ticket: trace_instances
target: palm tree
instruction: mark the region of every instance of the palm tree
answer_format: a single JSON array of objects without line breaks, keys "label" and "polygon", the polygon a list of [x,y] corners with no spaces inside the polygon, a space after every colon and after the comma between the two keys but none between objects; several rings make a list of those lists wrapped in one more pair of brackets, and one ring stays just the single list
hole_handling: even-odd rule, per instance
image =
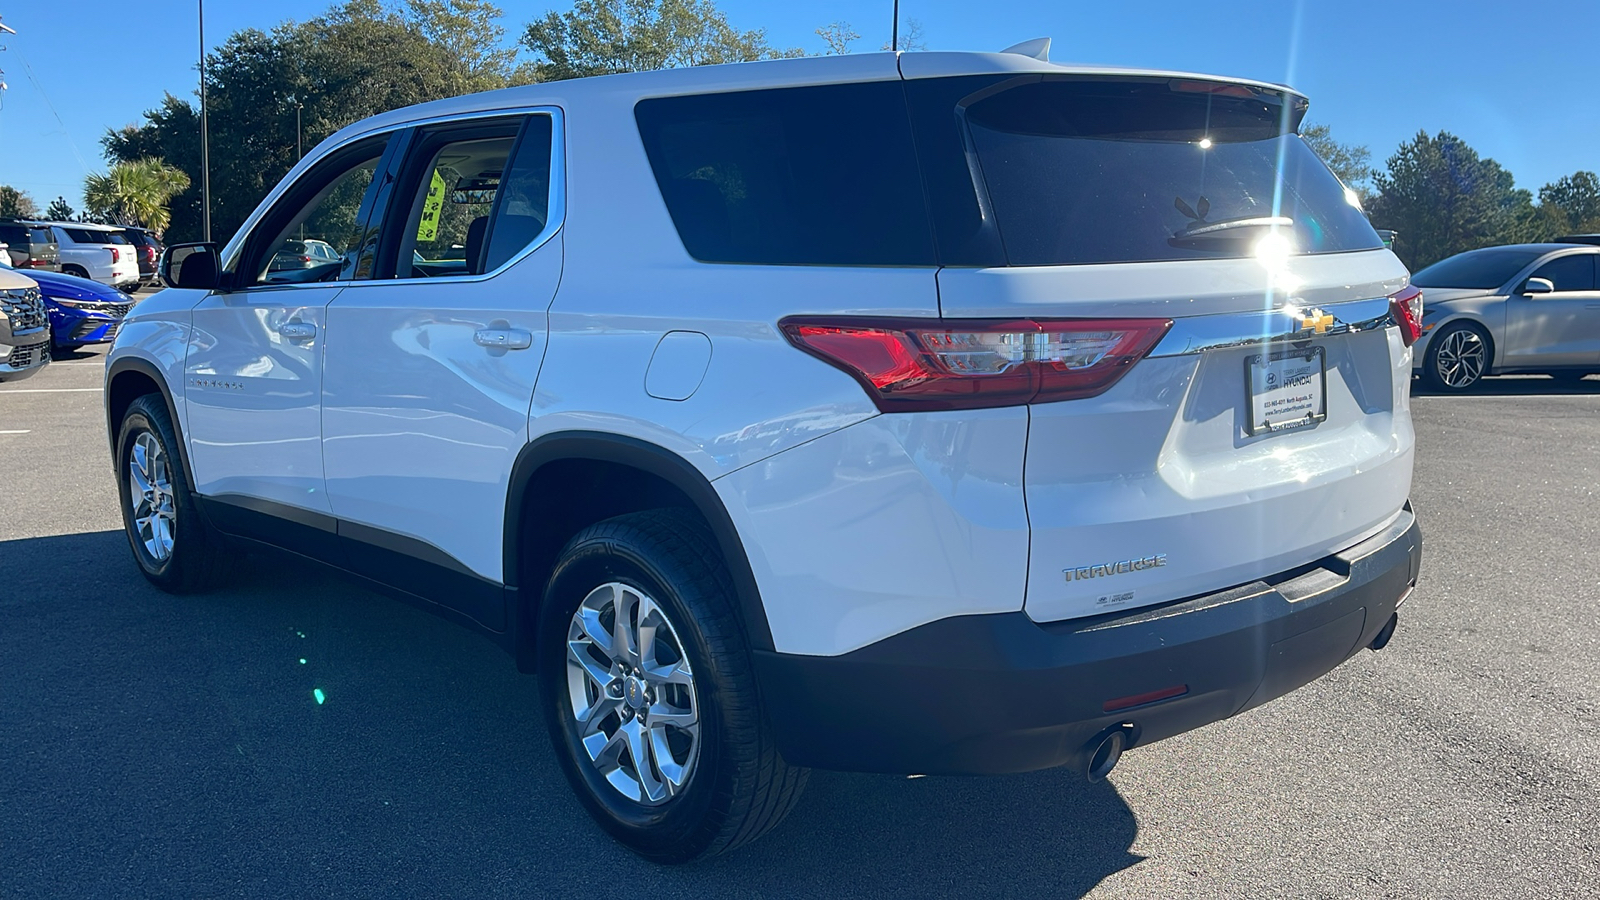
[{"label": "palm tree", "polygon": [[172,197],[187,189],[190,183],[189,175],[157,158],[148,157],[128,162],[117,162],[108,173],[87,176],[85,184],[85,199],[88,210],[93,217],[110,219],[122,225],[135,225],[161,231],[170,223],[170,212],[167,206]]}]

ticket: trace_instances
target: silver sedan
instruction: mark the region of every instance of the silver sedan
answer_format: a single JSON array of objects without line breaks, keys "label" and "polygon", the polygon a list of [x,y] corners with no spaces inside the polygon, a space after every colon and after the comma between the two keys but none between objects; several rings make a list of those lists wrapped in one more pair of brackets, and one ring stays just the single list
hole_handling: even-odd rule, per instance
[{"label": "silver sedan", "polygon": [[1562,381],[1576,381],[1591,373],[1600,373],[1600,286],[1597,282],[1600,246],[1550,243],[1514,245],[1473,250],[1447,258],[1416,273],[1411,282],[1424,290],[1423,336],[1415,347],[1415,369],[1430,389],[1458,393],[1474,386],[1483,376],[1519,373],[1544,373]]}]

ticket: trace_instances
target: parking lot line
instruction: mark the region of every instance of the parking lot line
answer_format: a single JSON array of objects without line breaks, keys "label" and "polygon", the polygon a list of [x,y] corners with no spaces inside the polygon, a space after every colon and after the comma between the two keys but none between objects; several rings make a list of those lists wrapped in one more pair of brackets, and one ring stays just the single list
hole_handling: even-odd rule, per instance
[{"label": "parking lot line", "polygon": [[69,388],[47,389],[0,389],[0,394],[23,394],[46,393],[71,392],[99,392],[104,389],[100,387],[94,387],[92,388]]},{"label": "parking lot line", "polygon": [[21,435],[31,433],[31,430],[0,430],[0,435]]}]

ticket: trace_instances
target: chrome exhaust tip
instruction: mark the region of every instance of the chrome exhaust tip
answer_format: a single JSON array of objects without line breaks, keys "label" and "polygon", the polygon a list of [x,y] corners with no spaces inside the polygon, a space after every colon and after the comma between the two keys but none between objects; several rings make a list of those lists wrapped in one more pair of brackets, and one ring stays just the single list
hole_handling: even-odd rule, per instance
[{"label": "chrome exhaust tip", "polygon": [[1093,744],[1085,774],[1090,783],[1103,781],[1116,766],[1127,744],[1128,726],[1119,725],[1102,734]]}]

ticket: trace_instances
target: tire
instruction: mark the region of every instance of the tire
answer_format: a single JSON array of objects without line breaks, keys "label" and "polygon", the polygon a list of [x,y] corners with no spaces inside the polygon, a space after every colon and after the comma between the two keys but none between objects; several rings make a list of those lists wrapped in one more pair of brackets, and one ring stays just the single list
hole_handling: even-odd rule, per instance
[{"label": "tire", "polygon": [[63,265],[61,270],[63,274],[71,275],[82,278],[88,279],[89,276],[86,270],[79,266],[73,265]]},{"label": "tire", "polygon": [[[146,395],[133,400],[121,421],[116,448],[117,485],[124,526],[135,561],[146,578],[160,589],[174,594],[199,593],[221,585],[231,572],[235,556],[202,517],[196,505],[179,455],[180,445],[166,408],[158,395]],[[135,507],[136,494],[152,505]],[[170,540],[162,541],[162,531]]]},{"label": "tire", "polygon": [[1423,366],[1424,383],[1432,390],[1443,393],[1460,393],[1472,389],[1488,371],[1492,360],[1492,349],[1488,335],[1474,324],[1458,323],[1446,327],[1430,339]]},{"label": "tire", "polygon": [[[659,863],[681,863],[718,854],[754,840],[776,826],[794,807],[809,771],[788,764],[780,755],[757,693],[748,645],[735,610],[735,590],[712,537],[700,519],[675,509],[626,514],[583,529],[561,552],[539,611],[539,676],[542,702],[556,756],[580,801],[604,830],[641,856]],[[637,653],[619,664],[604,643],[616,647],[616,611],[621,609],[627,622],[651,621],[654,669],[646,679],[617,677],[649,666]],[[643,778],[627,752],[629,728],[658,740],[633,742],[650,759]],[[584,729],[576,715],[579,696],[596,727]],[[688,720],[683,711],[693,711],[694,736],[676,724]],[[601,679],[608,679],[616,691],[602,695]],[[587,729],[593,754],[579,736]],[[674,789],[670,772],[676,771],[682,783]],[[662,674],[687,683],[664,684]],[[674,715],[670,723],[657,716],[663,710]]]}]

